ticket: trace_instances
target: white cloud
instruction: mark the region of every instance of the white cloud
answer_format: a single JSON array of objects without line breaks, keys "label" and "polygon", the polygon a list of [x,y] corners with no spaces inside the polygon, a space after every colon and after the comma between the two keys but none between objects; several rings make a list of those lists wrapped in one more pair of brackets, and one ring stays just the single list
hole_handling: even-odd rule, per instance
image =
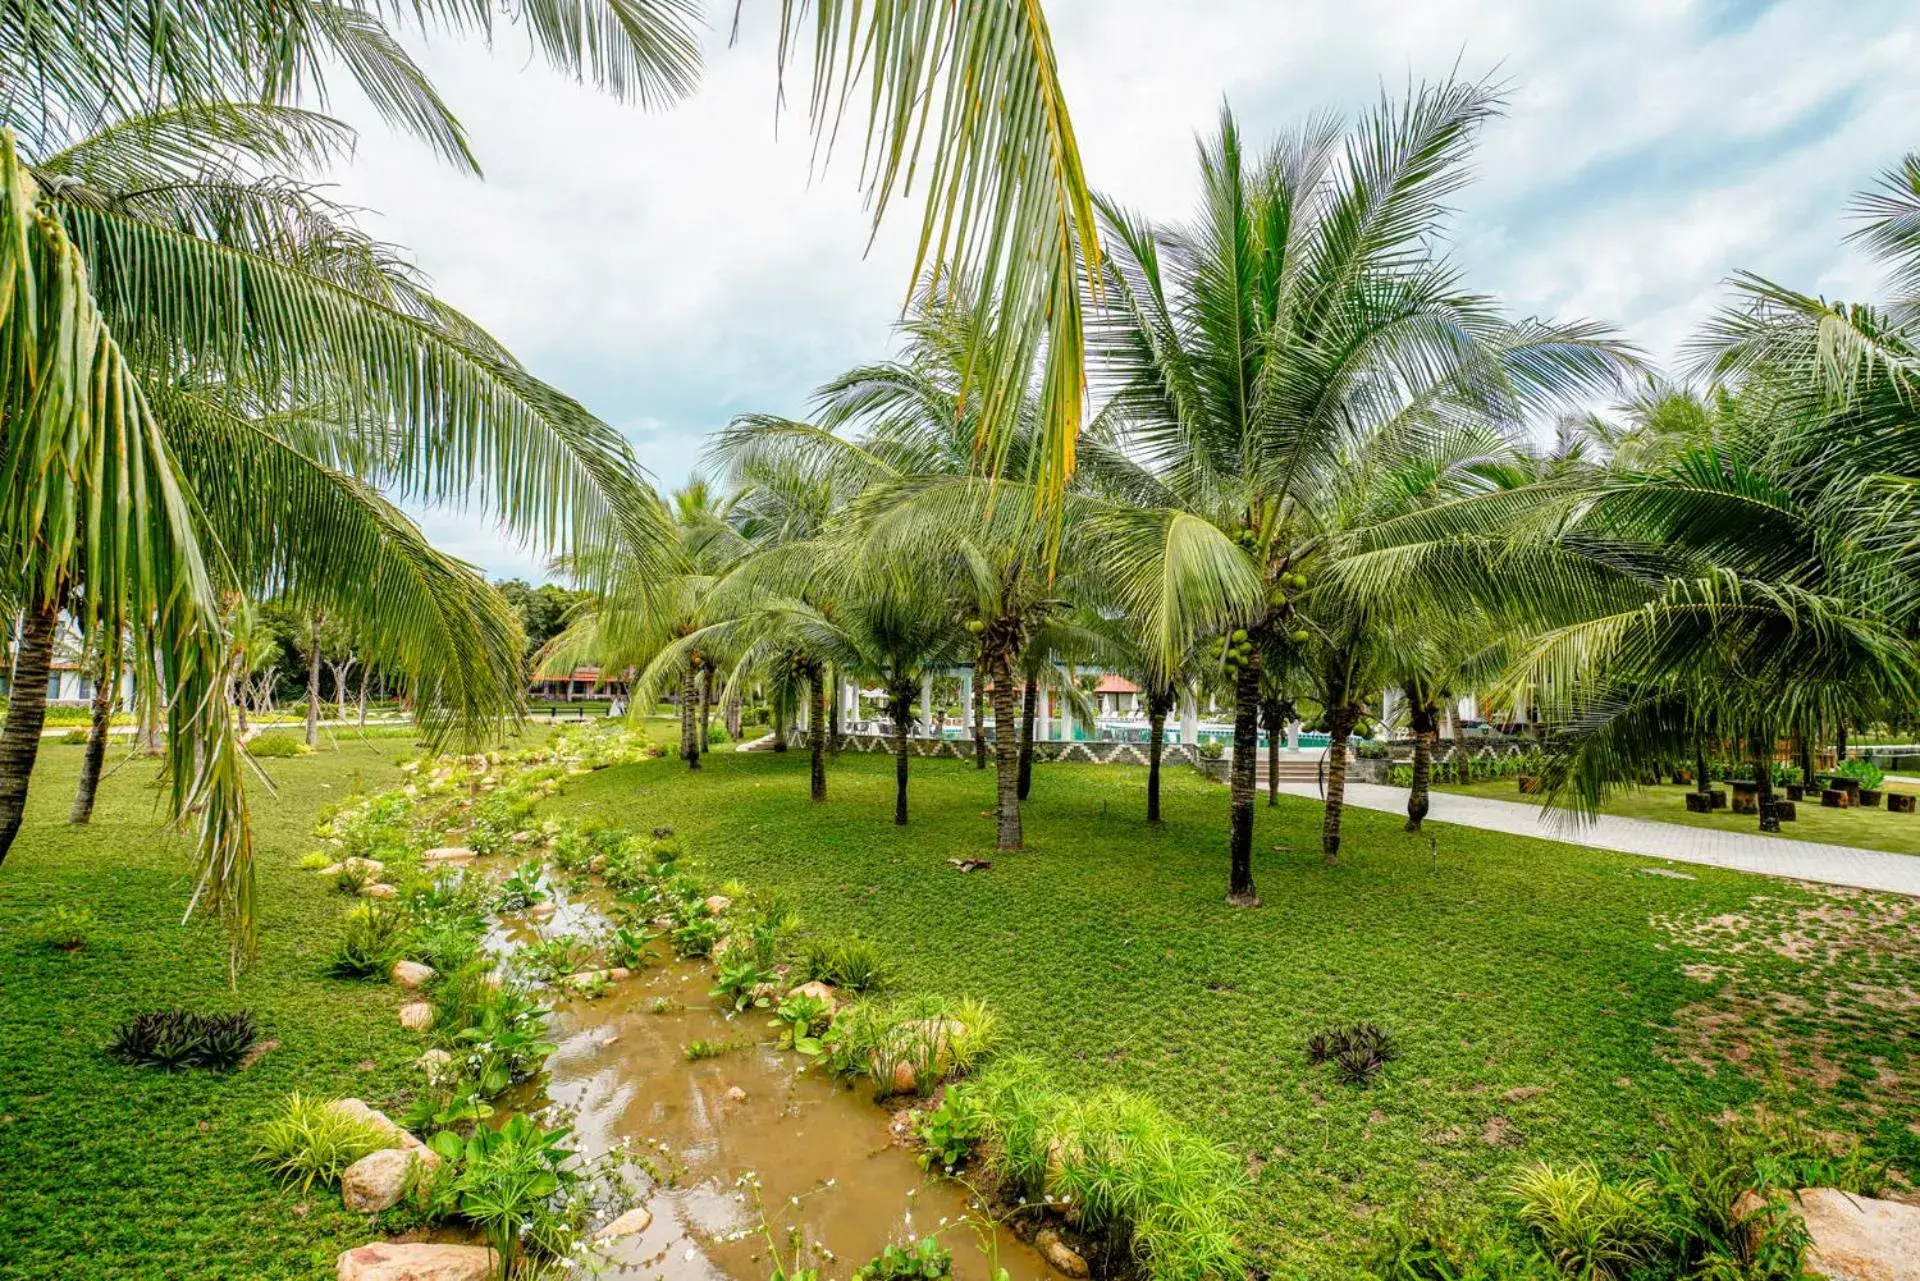
[{"label": "white cloud", "polygon": [[[1351,112],[1414,78],[1493,73],[1512,84],[1510,111],[1483,138],[1480,182],[1465,194],[1456,240],[1474,282],[1520,312],[1612,319],[1662,360],[1721,296],[1718,281],[1746,266],[1809,289],[1862,293],[1873,272],[1840,246],[1845,198],[1910,147],[1920,92],[1908,71],[1920,53],[1920,17],[1900,2],[1589,0],[1547,6],[1530,0],[1189,0],[1049,0],[1057,52],[1089,173],[1097,185],[1156,217],[1184,217],[1194,198],[1193,134],[1210,129],[1225,96],[1252,138],[1267,136],[1322,108]],[[443,294],[501,336],[533,367],[629,434],[657,479],[676,485],[697,461],[703,434],[744,408],[801,413],[810,389],[838,370],[883,351],[910,268],[917,210],[897,208],[871,252],[851,153],[809,184],[811,149],[802,117],[789,110],[775,135],[771,16],[749,11],[739,48],[716,31],[701,92],[671,112],[647,116],[525,65],[518,51],[436,43],[422,57],[469,129],[489,176],[483,184],[451,175],[414,143],[368,128],[357,161],[340,175],[345,199],[379,211],[378,232],[412,248]],[[538,568],[478,519],[447,515],[433,523],[452,551],[500,570]],[[343,114],[369,119],[342,97]]]}]

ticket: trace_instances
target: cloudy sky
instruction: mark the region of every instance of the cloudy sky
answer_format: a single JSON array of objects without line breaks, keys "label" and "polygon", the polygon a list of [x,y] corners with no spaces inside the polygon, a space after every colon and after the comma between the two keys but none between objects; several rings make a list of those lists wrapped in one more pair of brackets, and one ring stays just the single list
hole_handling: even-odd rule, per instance
[{"label": "cloudy sky", "polygon": [[[1154,217],[1182,218],[1194,200],[1194,139],[1229,101],[1249,137],[1272,135],[1319,109],[1353,113],[1414,79],[1488,75],[1511,86],[1509,112],[1484,135],[1478,183],[1461,200],[1455,247],[1476,287],[1503,297],[1511,313],[1610,319],[1662,362],[1723,295],[1719,283],[1736,267],[1759,271],[1808,291],[1860,296],[1873,286],[1872,269],[1841,245],[1847,197],[1920,142],[1920,8],[1904,0],[1047,0],[1062,75],[1093,184]],[[342,200],[367,209],[374,233],[409,247],[442,295],[497,333],[533,369],[628,434],[658,483],[677,486],[698,463],[705,434],[745,409],[802,415],[810,389],[837,371],[884,351],[907,284],[916,211],[900,207],[873,242],[850,162],[814,174],[803,118],[776,115],[771,0],[749,0],[738,44],[726,41],[733,5],[714,0],[716,23],[700,93],[670,111],[645,115],[549,75],[511,34],[494,52],[442,40],[416,49],[470,132],[487,178],[456,177],[414,142],[368,127],[354,160],[335,175]],[[497,574],[541,575],[538,561],[474,515],[437,512],[425,522],[438,543]],[[368,116],[344,93],[332,105],[357,123]]]}]

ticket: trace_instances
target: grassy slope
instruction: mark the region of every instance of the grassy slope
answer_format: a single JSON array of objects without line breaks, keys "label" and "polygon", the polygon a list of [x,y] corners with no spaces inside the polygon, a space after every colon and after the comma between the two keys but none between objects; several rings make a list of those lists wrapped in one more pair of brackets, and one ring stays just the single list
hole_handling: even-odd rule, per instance
[{"label": "grassy slope", "polygon": [[[1291,799],[1260,811],[1256,869],[1265,910],[1242,912],[1224,906],[1224,791],[1183,770],[1169,774],[1165,828],[1142,825],[1142,770],[1044,765],[1027,812],[1029,849],[962,876],[945,860],[991,850],[991,776],[954,761],[915,761],[912,826],[891,827],[891,760],[846,753],[831,768],[831,802],[817,809],[805,800],[805,756],[717,754],[697,777],[666,760],[582,779],[561,804],[628,825],[674,824],[714,872],[791,892],[809,923],[876,936],[894,953],[904,986],[985,996],[1004,1014],[1012,1047],[1043,1053],[1078,1087],[1117,1083],[1148,1092],[1181,1116],[1244,1147],[1259,1184],[1250,1236],[1275,1275],[1349,1276],[1368,1239],[1370,1215],[1426,1197],[1486,1202],[1490,1179],[1529,1156],[1593,1154],[1614,1163],[1651,1150],[1663,1110],[1713,1113],[1758,1091],[1739,1071],[1676,1069],[1657,1049],[1681,1009],[1709,993],[1682,965],[1725,961],[1722,945],[1743,954],[1739,976],[1716,975],[1729,999],[1791,994],[1813,1005],[1824,976],[1768,949],[1785,925],[1760,911],[1824,913],[1827,901],[1797,887],[1701,868],[1687,881],[1638,874],[1646,860],[1435,824],[1439,858],[1391,816],[1351,812],[1343,866],[1327,872],[1318,859],[1319,805]],[[1895,1012],[1850,1010],[1834,1019],[1800,1016],[1791,1027],[1719,1026],[1689,1050],[1752,1059],[1752,1032],[1773,1035],[1794,1072],[1815,1045],[1842,1063],[1847,1079],[1828,1095],[1830,1120],[1880,1129],[1883,1149],[1920,1165],[1920,1142],[1893,1120],[1911,1093],[1876,1119],[1859,1083],[1889,1061],[1910,1075],[1920,1066]],[[1406,1053],[1383,1086],[1355,1092],[1305,1064],[1300,1046],[1313,1030],[1354,1018],[1376,1020],[1398,1033]],[[1707,920],[1749,911],[1711,947],[1682,945],[1649,919]],[[1920,981],[1913,938],[1896,919],[1886,984]],[[1549,1087],[1529,1099],[1502,1098],[1521,1087]]]},{"label": "grassy slope", "polygon": [[[329,1277],[338,1251],[368,1239],[363,1218],[346,1213],[331,1192],[284,1194],[250,1160],[249,1130],[288,1090],[390,1099],[404,1086],[419,1045],[396,1023],[393,989],[326,979],[318,972],[344,901],[294,864],[309,849],[314,813],[361,778],[370,789],[391,786],[406,743],[389,740],[310,757],[264,763],[280,788],[277,800],[256,790],[261,950],[259,960],[229,991],[224,937],[217,927],[179,920],[190,890],[185,842],[157,833],[153,766],[130,764],[106,782],[92,827],[70,830],[64,822],[82,749],[51,744],[43,749],[26,826],[0,875],[0,1116],[0,1276],[71,1276],[83,1257],[87,1277]],[[176,1004],[207,1010],[246,1007],[281,1045],[249,1070],[225,1076],[191,1073],[172,1076],[118,1066],[99,1053],[118,1021],[136,1011]],[[45,908],[59,901],[85,905],[100,919],[86,948],[71,956],[36,945],[30,930]]]},{"label": "grassy slope", "polygon": [[[1782,824],[1781,838],[1920,855],[1920,813],[1896,814],[1884,808],[1824,809],[1814,795],[1796,806],[1796,821]],[[1615,793],[1601,807],[1608,814],[1760,835],[1754,815],[1735,815],[1725,809],[1704,815],[1688,813],[1683,798],[1690,787],[1663,784]],[[1537,797],[1519,794],[1515,778],[1487,780],[1467,785],[1449,784],[1435,789],[1507,800],[1537,802]],[[1908,783],[1888,783],[1887,790],[1915,792],[1920,789]]]}]

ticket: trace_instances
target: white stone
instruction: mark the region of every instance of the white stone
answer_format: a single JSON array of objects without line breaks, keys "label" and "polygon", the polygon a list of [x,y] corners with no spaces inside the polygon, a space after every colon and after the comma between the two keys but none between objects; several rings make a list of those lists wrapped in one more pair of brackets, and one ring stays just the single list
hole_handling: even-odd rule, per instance
[{"label": "white stone", "polygon": [[432,967],[419,962],[404,959],[394,962],[391,971],[392,981],[399,986],[410,989],[417,989],[433,978],[436,972]]},{"label": "white stone", "polygon": [[1809,1275],[1835,1281],[1920,1281],[1920,1207],[1845,1193],[1834,1189],[1816,1188],[1796,1192],[1793,1205],[1805,1223],[1810,1240],[1802,1265]]},{"label": "white stone", "polygon": [[426,850],[422,855],[422,861],[429,864],[456,866],[468,864],[474,861],[477,856],[475,851],[466,847],[450,846]]},{"label": "white stone", "polygon": [[425,1051],[416,1061],[416,1065],[426,1074],[430,1082],[437,1082],[444,1076],[451,1075],[452,1055],[447,1050],[436,1048]]},{"label": "white stone", "polygon": [[409,1031],[425,1031],[431,1027],[434,1019],[434,1010],[432,1005],[425,1001],[410,1001],[400,1007],[398,1015],[401,1026]]},{"label": "white stone", "polygon": [[728,1101],[736,1103],[746,1102],[748,1096],[742,1087],[734,1086],[728,1089],[725,1096]]},{"label": "white stone", "polygon": [[654,1215],[644,1206],[635,1206],[608,1223],[596,1233],[595,1239],[603,1242],[643,1233],[650,1227]]},{"label": "white stone", "polygon": [[336,1114],[365,1122],[390,1138],[397,1139],[402,1132],[401,1128],[382,1112],[356,1097],[349,1097],[334,1100],[328,1104],[328,1109]]},{"label": "white stone", "polygon": [[342,1172],[340,1183],[343,1204],[349,1210],[361,1213],[379,1213],[398,1203],[409,1187],[414,1166],[414,1155],[403,1148],[378,1149],[350,1165]]},{"label": "white stone", "polygon": [[1067,1245],[1053,1229],[1042,1229],[1034,1238],[1035,1246],[1052,1267],[1066,1276],[1077,1279],[1089,1277],[1089,1267],[1085,1259]]},{"label": "white stone", "polygon": [[718,915],[725,913],[731,907],[731,899],[725,895],[716,894],[704,899],[704,907],[709,914]]},{"label": "white stone", "polygon": [[487,1281],[494,1274],[497,1255],[489,1248],[448,1244],[375,1242],[344,1252],[337,1261],[336,1281]]},{"label": "white stone", "polygon": [[384,900],[398,897],[398,891],[396,887],[390,884],[374,882],[362,886],[359,891],[360,896],[367,898]]},{"label": "white stone", "polygon": [[556,913],[556,905],[551,902],[541,902],[533,905],[529,908],[526,914],[532,920],[541,921],[549,919]]}]

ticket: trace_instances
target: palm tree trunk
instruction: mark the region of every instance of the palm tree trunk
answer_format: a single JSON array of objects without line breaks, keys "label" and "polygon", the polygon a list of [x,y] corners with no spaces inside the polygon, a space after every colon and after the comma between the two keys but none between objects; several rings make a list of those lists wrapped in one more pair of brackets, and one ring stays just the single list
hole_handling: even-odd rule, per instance
[{"label": "palm tree trunk", "polygon": [[1261,714],[1267,737],[1268,766],[1267,771],[1267,782],[1268,806],[1277,807],[1279,772],[1279,747],[1282,728],[1282,706],[1279,700],[1269,699],[1262,702]]},{"label": "palm tree trunk", "polygon": [[972,710],[975,768],[984,771],[987,764],[987,745],[984,728],[984,714],[987,696],[984,686],[984,668],[976,666],[975,677],[973,684],[973,705]]},{"label": "palm tree trunk", "polygon": [[1227,901],[1230,905],[1254,907],[1260,906],[1251,869],[1251,851],[1254,828],[1254,798],[1257,781],[1258,728],[1260,709],[1260,657],[1257,650],[1240,669],[1235,681],[1235,722],[1233,752],[1230,768],[1230,880]]},{"label": "palm tree trunk", "polygon": [[826,739],[827,735],[826,694],[823,673],[816,670],[809,680],[811,704],[809,723],[809,744],[811,753],[810,776],[810,797],[813,802],[824,802],[826,798]]},{"label": "palm tree trunk", "polygon": [[904,827],[908,821],[909,738],[911,720],[911,691],[896,688],[888,693],[893,721],[893,747],[895,758],[896,789],[895,824]]},{"label": "palm tree trunk", "polygon": [[44,722],[48,679],[58,619],[58,606],[29,606],[23,615],[13,669],[4,727],[0,727],[0,864],[4,861],[20,828]]},{"label": "palm tree trunk", "polygon": [[833,674],[829,683],[832,695],[829,705],[829,748],[836,756],[842,747],[842,692],[839,672],[837,668],[829,669]]},{"label": "palm tree trunk", "polygon": [[1437,734],[1437,724],[1434,706],[1415,700],[1410,711],[1414,736],[1411,785],[1407,805],[1406,832],[1419,832],[1430,807],[1430,788],[1433,745]]},{"label": "palm tree trunk", "polygon": [[1804,787],[1812,788],[1814,770],[1811,734],[1804,728],[1795,734],[1795,748],[1796,762],[1801,774],[1800,784]]},{"label": "palm tree trunk", "polygon": [[1346,755],[1352,729],[1357,719],[1357,713],[1351,705],[1343,703],[1329,713],[1331,733],[1327,756],[1327,789],[1323,822],[1323,865],[1329,867],[1336,865],[1340,846],[1347,766]]},{"label": "palm tree trunk", "polygon": [[699,679],[698,706],[698,749],[703,754],[707,753],[710,746],[710,726],[714,673],[714,669],[703,666]]},{"label": "palm tree trunk", "polygon": [[995,719],[995,737],[997,848],[1001,850],[1016,850],[1022,847],[1022,827],[1018,793],[1019,747],[1015,727],[1017,721],[1009,656],[996,655],[991,663],[992,701]]},{"label": "palm tree trunk", "polygon": [[1759,824],[1759,831],[1777,834],[1780,830],[1780,821],[1774,797],[1771,743],[1770,736],[1755,734],[1752,751],[1756,778],[1756,794]]},{"label": "palm tree trunk", "polygon": [[114,673],[107,654],[102,652],[95,670],[96,685],[92,701],[90,727],[75,795],[69,816],[70,824],[85,825],[90,822],[106,753],[114,699]]},{"label": "palm tree trunk", "polygon": [[1152,696],[1149,703],[1149,770],[1147,786],[1147,822],[1152,825],[1159,825],[1161,821],[1161,772],[1168,704],[1157,696]]},{"label": "palm tree trunk", "polygon": [[1712,791],[1709,766],[1704,743],[1696,743],[1695,752],[1695,790],[1702,795],[1707,795]]},{"label": "palm tree trunk", "polygon": [[359,726],[364,729],[366,721],[368,698],[368,687],[370,680],[370,666],[362,666],[362,677],[359,687],[357,703],[357,717]]},{"label": "palm tree trunk", "polygon": [[682,753],[690,771],[701,770],[701,747],[697,722],[700,678],[699,669],[691,667],[682,677],[680,693],[680,708]]},{"label": "palm tree trunk", "polygon": [[321,653],[321,640],[323,615],[316,610],[311,623],[305,738],[306,745],[310,748],[317,747],[322,658]]},{"label": "palm tree trunk", "polygon": [[1028,679],[1023,697],[1018,767],[1017,796],[1020,801],[1028,798],[1031,787],[1033,749],[1037,703],[1037,680]]},{"label": "palm tree trunk", "polygon": [[783,698],[776,697],[769,700],[770,722],[774,740],[773,751],[777,753],[784,753],[789,749],[786,718],[788,709]]},{"label": "palm tree trunk", "polygon": [[729,736],[737,744],[742,737],[743,700],[736,684],[734,691],[723,704],[722,715],[723,723]]}]

